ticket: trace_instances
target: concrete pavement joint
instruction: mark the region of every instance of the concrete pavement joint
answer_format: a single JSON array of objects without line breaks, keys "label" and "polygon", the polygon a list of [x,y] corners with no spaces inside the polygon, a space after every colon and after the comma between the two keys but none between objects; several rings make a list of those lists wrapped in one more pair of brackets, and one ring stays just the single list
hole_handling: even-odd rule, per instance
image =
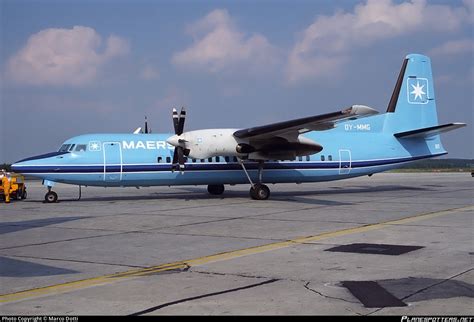
[{"label": "concrete pavement joint", "polygon": [[91,264],[104,265],[121,267],[138,268],[146,268],[147,266],[130,265],[126,264],[110,263],[105,262],[91,261],[77,260],[61,258],[61,259],[57,258],[43,257],[28,256],[16,255],[4,255],[0,254],[0,255],[11,258],[33,259],[64,262],[78,263]]}]

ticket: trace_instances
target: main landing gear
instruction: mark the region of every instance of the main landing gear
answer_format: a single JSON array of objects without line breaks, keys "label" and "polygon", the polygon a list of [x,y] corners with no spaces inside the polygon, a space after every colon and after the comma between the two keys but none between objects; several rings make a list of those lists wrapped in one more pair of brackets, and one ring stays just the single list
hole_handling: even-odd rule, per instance
[{"label": "main landing gear", "polygon": [[207,191],[208,189],[209,194],[214,195],[222,195],[225,189],[223,184],[219,184],[215,185],[208,185]]},{"label": "main landing gear", "polygon": [[257,183],[253,183],[243,162],[240,158],[239,162],[251,185],[250,191],[250,195],[252,199],[257,200],[265,200],[269,198],[270,194],[270,189],[266,185],[262,183],[263,171],[263,161],[259,161],[258,172],[258,181]]},{"label": "main landing gear", "polygon": [[[254,183],[251,179],[245,166],[242,160],[239,158],[239,162],[251,185],[250,191],[250,195],[252,199],[257,200],[265,200],[269,198],[270,194],[270,190],[267,185],[262,183],[263,171],[263,161],[259,161],[258,172],[258,182]],[[207,191],[208,189],[209,194],[214,195],[222,195],[225,189],[223,184],[217,184],[215,185],[208,185]]]}]

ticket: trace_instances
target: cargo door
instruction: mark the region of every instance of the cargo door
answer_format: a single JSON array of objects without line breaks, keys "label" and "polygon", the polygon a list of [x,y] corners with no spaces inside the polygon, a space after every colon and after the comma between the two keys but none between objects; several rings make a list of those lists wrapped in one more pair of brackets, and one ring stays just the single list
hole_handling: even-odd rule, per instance
[{"label": "cargo door", "polygon": [[351,152],[350,150],[342,149],[340,150],[339,151],[339,161],[340,159],[339,173],[340,175],[349,174],[351,170]]}]

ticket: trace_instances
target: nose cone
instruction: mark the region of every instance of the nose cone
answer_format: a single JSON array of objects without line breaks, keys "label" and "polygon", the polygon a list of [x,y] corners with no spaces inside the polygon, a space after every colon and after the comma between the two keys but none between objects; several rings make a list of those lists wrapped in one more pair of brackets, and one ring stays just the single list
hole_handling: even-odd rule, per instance
[{"label": "nose cone", "polygon": [[50,164],[52,158],[54,157],[54,162],[57,163],[61,161],[58,159],[64,159],[62,158],[70,152],[53,152],[44,154],[31,157],[15,162],[11,167],[13,172],[22,173],[34,172],[34,167],[43,166]]},{"label": "nose cone", "polygon": [[12,172],[19,173],[23,173],[27,172],[27,169],[31,168],[31,165],[32,161],[26,161],[20,160],[22,161],[18,161],[12,164],[11,167]]},{"label": "nose cone", "polygon": [[179,146],[179,137],[178,135],[174,135],[170,137],[165,141],[171,145],[176,146],[174,147]]},{"label": "nose cone", "polygon": [[17,162],[11,165],[11,170],[14,172],[21,172],[19,171],[21,167],[21,162]]}]

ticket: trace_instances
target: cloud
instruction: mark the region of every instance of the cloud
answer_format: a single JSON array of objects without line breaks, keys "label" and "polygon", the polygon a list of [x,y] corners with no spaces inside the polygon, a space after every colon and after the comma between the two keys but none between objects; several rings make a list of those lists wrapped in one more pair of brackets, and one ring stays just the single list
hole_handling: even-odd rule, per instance
[{"label": "cloud", "polygon": [[435,56],[448,56],[461,54],[468,53],[474,53],[474,40],[469,38],[462,39],[449,41],[448,41],[436,47],[429,51],[429,54]]},{"label": "cloud", "polygon": [[186,32],[194,38],[193,44],[189,47],[180,52],[174,54],[172,58],[172,62],[179,67],[199,69],[212,73],[239,69],[252,70],[258,67],[262,67],[267,66],[275,61],[275,49],[264,36],[257,34],[248,35],[238,30],[229,14],[226,10],[216,9],[203,18],[188,27]]},{"label": "cloud", "polygon": [[154,67],[150,65],[146,65],[140,72],[139,77],[144,80],[155,80],[159,79],[160,74],[158,70]]},{"label": "cloud", "polygon": [[452,7],[445,5],[435,5],[429,4],[424,0],[413,0],[397,4],[389,0],[369,0],[365,3],[354,6],[353,12],[338,11],[330,16],[318,16],[313,23],[304,30],[289,54],[287,69],[287,80],[291,83],[307,79],[322,78],[341,69],[345,64],[354,49],[368,47],[376,42],[409,34],[423,32],[427,33],[456,31],[465,23],[470,21],[470,6]]},{"label": "cloud", "polygon": [[6,70],[8,78],[18,83],[34,85],[57,85],[78,86],[85,85],[95,80],[101,66],[116,57],[129,53],[129,46],[126,40],[114,35],[109,36],[104,43],[101,36],[91,27],[75,26],[71,29],[52,28],[43,30],[30,36],[25,46],[9,59]]}]

